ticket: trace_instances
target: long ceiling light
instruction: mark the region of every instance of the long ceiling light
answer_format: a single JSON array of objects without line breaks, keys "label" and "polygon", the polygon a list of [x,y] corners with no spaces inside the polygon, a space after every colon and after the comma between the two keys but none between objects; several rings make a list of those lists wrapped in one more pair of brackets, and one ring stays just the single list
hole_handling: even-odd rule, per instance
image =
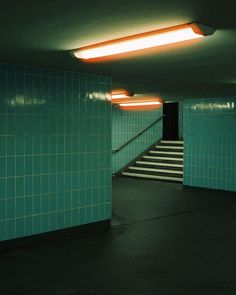
[{"label": "long ceiling light", "polygon": [[124,107],[131,106],[145,106],[150,105],[148,106],[153,105],[161,105],[162,103],[158,101],[151,101],[147,102],[142,102],[126,103],[121,103],[118,105]]},{"label": "long ceiling light", "polygon": [[131,97],[125,94],[112,94],[112,99],[117,99],[128,98]]},{"label": "long ceiling light", "polygon": [[133,92],[123,91],[117,91],[119,92],[115,91],[117,92],[112,92],[112,97],[111,95],[112,100],[117,99],[129,98],[135,95],[134,94]]},{"label": "long ceiling light", "polygon": [[191,23],[164,29],[158,30],[150,32],[139,34],[128,37],[113,40],[88,46],[73,50],[72,53],[76,58],[85,59],[85,60],[104,57],[114,55],[155,47],[179,42],[189,40],[200,38],[210,35],[214,33],[215,29],[207,26],[196,23]]}]

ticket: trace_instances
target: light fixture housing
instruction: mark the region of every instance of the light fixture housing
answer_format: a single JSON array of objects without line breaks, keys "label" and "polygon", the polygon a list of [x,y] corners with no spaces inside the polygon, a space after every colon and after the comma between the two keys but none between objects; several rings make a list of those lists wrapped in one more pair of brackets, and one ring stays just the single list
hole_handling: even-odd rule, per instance
[{"label": "light fixture housing", "polygon": [[194,39],[201,38],[205,36],[212,35],[215,31],[215,29],[198,23],[189,23],[183,25],[162,29],[140,34],[130,36],[96,44],[94,45],[84,47],[71,51],[72,55],[77,58],[86,60],[100,58],[108,56],[120,54],[160,46]]}]

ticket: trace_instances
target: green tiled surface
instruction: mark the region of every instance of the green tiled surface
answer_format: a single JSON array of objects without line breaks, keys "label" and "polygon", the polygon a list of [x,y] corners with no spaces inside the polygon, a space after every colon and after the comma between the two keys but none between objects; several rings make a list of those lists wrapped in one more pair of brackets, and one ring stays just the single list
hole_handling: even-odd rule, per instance
[{"label": "green tiled surface", "polygon": [[[163,113],[163,109],[153,110],[133,111],[123,110],[113,106],[112,109],[112,149],[114,150],[118,148],[129,140],[138,133],[144,128],[148,126],[152,123],[157,119],[161,117]],[[162,137],[162,128],[163,124],[161,120],[153,126],[122,149],[116,153],[112,153],[112,172],[115,173],[125,166],[125,165],[131,161],[156,141]]]},{"label": "green tiled surface", "polygon": [[184,184],[191,186],[225,190],[232,191],[236,191],[236,104],[236,98],[222,98],[220,99],[210,99],[190,100],[184,103],[183,113],[184,117]]},{"label": "green tiled surface", "polygon": [[102,76],[29,67],[0,64],[0,240],[5,240],[98,221],[111,218],[111,108],[107,98],[111,88],[111,78]]}]

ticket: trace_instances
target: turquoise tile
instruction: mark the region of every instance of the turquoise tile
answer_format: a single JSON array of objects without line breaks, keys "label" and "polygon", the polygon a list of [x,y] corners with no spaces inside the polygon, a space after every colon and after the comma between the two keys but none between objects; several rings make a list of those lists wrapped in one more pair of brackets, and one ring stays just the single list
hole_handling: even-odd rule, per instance
[{"label": "turquoise tile", "polygon": [[15,156],[16,152],[16,140],[14,136],[8,136],[7,139],[6,143],[8,144],[6,146],[7,150],[7,156]]},{"label": "turquoise tile", "polygon": [[50,179],[49,184],[50,184],[49,189],[48,187],[50,193],[52,193],[56,192],[57,186],[57,178],[56,174],[51,174],[49,175]]},{"label": "turquoise tile", "polygon": [[183,109],[183,121],[184,143],[185,154],[184,157],[184,184],[186,185],[216,189],[235,191],[235,188],[230,183],[236,183],[235,169],[236,165],[236,161],[233,150],[236,148],[236,138],[234,130],[236,110],[235,108],[236,98],[215,98],[207,99],[197,99],[184,102]]},{"label": "turquoise tile", "polygon": [[71,209],[72,207],[72,192],[70,191],[68,191],[64,193],[65,198],[64,201],[64,205],[65,207],[63,208],[67,209]]},{"label": "turquoise tile", "polygon": [[6,199],[7,197],[7,179],[5,178],[0,178],[0,200],[2,199]]},{"label": "turquoise tile", "polygon": [[41,154],[42,152],[42,137],[39,135],[35,135],[34,137],[33,135],[32,150],[33,154]]},{"label": "turquoise tile", "polygon": [[10,239],[15,238],[16,234],[15,227],[15,219],[7,219],[6,224],[7,228],[6,233],[7,239]]},{"label": "turquoise tile", "polygon": [[0,241],[3,241],[7,239],[7,224],[6,220],[0,220]]},{"label": "turquoise tile", "polygon": [[50,144],[50,139],[48,135],[44,135],[41,137],[42,143],[42,154],[49,154]]},{"label": "turquoise tile", "polygon": [[17,217],[21,217],[25,215],[25,198],[21,197],[17,197],[19,198],[16,198],[15,203],[15,216]]},{"label": "turquoise tile", "polygon": [[83,207],[79,209],[79,224],[81,224],[81,225],[86,223],[85,216],[85,208]]},{"label": "turquoise tile", "polygon": [[21,237],[25,235],[25,219],[23,218],[16,218],[15,225],[16,223],[15,228],[15,237]]},{"label": "turquoise tile", "polygon": [[16,169],[15,171],[16,165],[16,158],[14,157],[8,157],[7,160],[7,175],[8,177],[12,177],[16,175]]},{"label": "turquoise tile", "polygon": [[25,156],[24,159],[24,165],[25,175],[32,175],[33,173],[33,157],[31,156]]},{"label": "turquoise tile", "polygon": [[41,156],[34,156],[33,159],[33,174],[41,174],[42,170],[41,164],[42,158]]},{"label": "turquoise tile", "polygon": [[32,155],[32,150],[33,152],[32,146],[33,142],[32,144],[33,138],[29,136],[25,136],[25,154],[28,155]]},{"label": "turquoise tile", "polygon": [[41,200],[40,195],[34,195],[32,198],[32,213],[33,215],[38,214],[40,214],[42,210],[41,204]]},{"label": "turquoise tile", "polygon": [[41,157],[42,161],[42,171],[46,174],[50,173],[49,172],[49,162],[50,160],[49,156],[45,155]]},{"label": "turquoise tile", "polygon": [[30,197],[26,197],[25,200],[25,215],[28,216],[32,215],[33,213],[33,201],[31,195]]},{"label": "turquoise tile", "polygon": [[7,198],[11,198],[15,197],[15,178],[7,178],[6,183],[7,187],[5,188],[7,189],[6,194]]},{"label": "turquoise tile", "polygon": [[[7,65],[0,64],[0,197],[1,205],[0,218],[3,229],[0,236],[1,240],[14,238],[83,224],[100,220],[99,206],[109,198],[99,198],[99,188],[109,183],[106,177],[110,179],[111,121],[110,103],[98,99],[93,96],[93,92],[99,92],[102,99],[111,89],[111,80],[97,75],[48,70],[29,66]],[[105,169],[108,173],[101,173]],[[94,202],[97,206],[94,210]],[[94,186],[98,187],[97,191]]]},{"label": "turquoise tile", "polygon": [[71,227],[72,225],[72,211],[71,210],[67,210],[64,212],[65,218],[65,227]]},{"label": "turquoise tile", "polygon": [[79,206],[79,191],[72,191],[72,208],[78,208]]},{"label": "turquoise tile", "polygon": [[[148,111],[125,111],[120,109],[116,107],[112,107],[112,150],[116,149],[129,140],[135,135],[143,129],[162,116],[162,108],[157,110]],[[158,122],[158,123],[142,134],[140,138],[138,138],[117,153],[112,153],[112,169],[113,173],[117,172],[120,169],[146,149],[151,145],[162,137],[162,122]],[[105,147],[104,145],[105,141],[101,141],[101,148],[104,149]],[[106,126],[104,125],[101,127],[104,128],[103,133],[106,134]]]},{"label": "turquoise tile", "polygon": [[20,155],[20,156],[24,155],[24,147],[25,143],[24,140],[24,136],[20,135],[18,136],[16,136],[16,155]]},{"label": "turquoise tile", "polygon": [[0,157],[0,168],[1,166],[0,173],[0,177],[6,177],[7,173],[7,159],[4,157]]},{"label": "turquoise tile", "polygon": [[51,213],[50,214],[50,230],[56,230],[57,228],[57,213],[53,212]]},{"label": "turquoise tile", "polygon": [[19,176],[25,175],[24,174],[24,169],[25,171],[24,166],[24,157],[20,156],[19,156],[17,157],[16,158],[16,164],[15,162],[16,166],[15,168],[16,170],[16,174],[14,175]]},{"label": "turquoise tile", "polygon": [[65,170],[65,156],[63,155],[57,155],[56,158],[57,172],[59,173],[63,173]]},{"label": "turquoise tile", "polygon": [[49,198],[49,204],[50,212],[55,212],[57,207],[56,200],[56,195],[55,194],[51,194]]},{"label": "turquoise tile", "polygon": [[7,201],[4,199],[0,199],[0,220],[5,220],[7,216],[7,209],[6,211]]},{"label": "turquoise tile", "polygon": [[42,205],[41,209],[42,207],[42,212],[45,213],[51,212],[50,211],[50,206],[49,202],[50,198],[49,195],[45,194],[43,196],[42,194],[41,201]]},{"label": "turquoise tile", "polygon": [[57,212],[57,216],[56,214],[57,220],[57,227],[60,228],[64,228],[65,226],[65,213],[63,212]]},{"label": "turquoise tile", "polygon": [[46,232],[50,230],[50,215],[48,214],[43,214],[42,217],[42,232]]},{"label": "turquoise tile", "polygon": [[42,225],[41,218],[42,220],[42,215],[33,215],[32,218],[32,228],[33,234],[38,234],[42,232]]},{"label": "turquoise tile", "polygon": [[6,135],[7,133],[7,118],[6,114],[3,113],[2,115],[0,112],[0,135]]},{"label": "turquoise tile", "polygon": [[67,191],[72,189],[72,173],[65,173],[65,190],[67,190]]},{"label": "turquoise tile", "polygon": [[93,220],[93,210],[92,206],[88,206],[90,207],[86,207],[85,214],[85,219],[86,223],[91,223]]},{"label": "turquoise tile", "polygon": [[32,195],[32,186],[33,180],[32,176],[25,176],[25,195]]},{"label": "turquoise tile", "polygon": [[79,209],[75,208],[77,209],[72,209],[71,214],[71,225],[74,226],[78,225],[79,221]]}]

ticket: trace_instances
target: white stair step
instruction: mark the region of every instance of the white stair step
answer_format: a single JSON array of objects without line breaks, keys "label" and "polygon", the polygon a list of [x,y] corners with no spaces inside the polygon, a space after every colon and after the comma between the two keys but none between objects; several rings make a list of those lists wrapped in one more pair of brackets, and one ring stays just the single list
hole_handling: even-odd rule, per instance
[{"label": "white stair step", "polygon": [[183,168],[183,165],[181,164],[164,163],[162,162],[156,162],[140,161],[136,161],[136,164],[147,165],[162,166],[174,167]]},{"label": "white stair step", "polygon": [[129,169],[132,170],[144,171],[153,172],[159,172],[163,173],[178,174],[183,175],[183,172],[181,171],[170,170],[164,169],[158,169],[150,168],[142,167],[130,166]]},{"label": "white stair step", "polygon": [[151,151],[153,150],[149,151],[149,153],[153,154],[157,154],[172,155],[183,155],[183,152],[174,152],[170,151],[172,152],[162,151]]},{"label": "white stair step", "polygon": [[183,141],[173,141],[161,140],[161,143],[170,144],[183,144]]},{"label": "white stair step", "polygon": [[162,160],[168,160],[179,161],[183,162],[183,159],[181,158],[164,157],[152,156],[143,156],[143,158],[147,159]]},{"label": "white stair step", "polygon": [[167,180],[179,182],[183,182],[183,178],[180,178],[168,176],[151,175],[146,174],[142,174],[126,172],[122,172],[122,175],[127,176],[137,177],[144,178],[152,179]]},{"label": "white stair step", "polygon": [[159,145],[155,146],[156,148],[165,149],[178,149],[183,150],[183,146],[164,146]]}]

